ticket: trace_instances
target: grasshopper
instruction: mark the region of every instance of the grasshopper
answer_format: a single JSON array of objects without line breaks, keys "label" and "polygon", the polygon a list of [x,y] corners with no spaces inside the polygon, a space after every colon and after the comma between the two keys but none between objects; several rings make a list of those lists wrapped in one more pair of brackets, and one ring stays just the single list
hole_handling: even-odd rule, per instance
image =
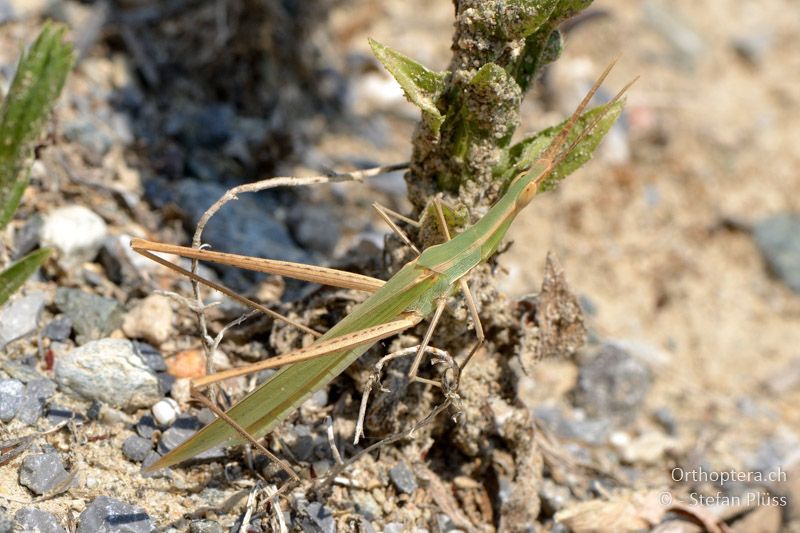
[{"label": "grasshopper", "polygon": [[[409,371],[409,379],[440,385],[417,375],[419,367],[448,298],[460,291],[464,296],[476,334],[475,344],[457,367],[455,381],[484,341],[484,333],[467,279],[472,269],[493,257],[516,215],[532,200],[542,185],[590,132],[636,80],[631,81],[617,94],[600,115],[596,116],[571,143],[568,138],[615,62],[611,62],[566,122],[534,162],[518,170],[500,198],[479,221],[451,239],[438,201],[433,201],[445,242],[426,248],[387,281],[322,267],[255,258],[133,239],[131,245],[134,250],[271,316],[287,320],[266,307],[251,301],[218,284],[208,281],[165,260],[153,253],[175,254],[187,258],[237,266],[337,287],[366,291],[372,294],[333,327],[306,347],[250,365],[194,380],[194,386],[205,386],[212,382],[269,368],[283,367],[268,380],[227,411],[227,415],[217,419],[149,467],[151,472],[189,459],[215,446],[243,442],[243,433],[258,439],[268,433],[312,394],[330,382],[373,345],[416,325],[428,317],[432,318]],[[389,210],[378,208],[379,212],[409,245],[411,241],[389,220]],[[306,331],[320,335],[303,326]]]}]

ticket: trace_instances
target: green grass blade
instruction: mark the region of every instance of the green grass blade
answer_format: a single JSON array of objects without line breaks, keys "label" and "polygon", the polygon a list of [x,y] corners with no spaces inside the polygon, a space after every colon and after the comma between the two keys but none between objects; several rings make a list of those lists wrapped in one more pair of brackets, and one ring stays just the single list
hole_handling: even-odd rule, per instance
[{"label": "green grass blade", "polygon": [[27,52],[21,55],[17,70],[9,91],[0,108],[0,228],[4,227],[12,218],[28,180],[28,173],[25,168],[34,142],[40,133],[43,122],[59,95],[73,62],[72,46],[64,41],[65,27],[48,23]]},{"label": "green grass blade", "polygon": [[0,305],[3,305],[9,298],[25,281],[30,276],[41,266],[51,253],[51,249],[39,249],[27,255],[0,273]]}]

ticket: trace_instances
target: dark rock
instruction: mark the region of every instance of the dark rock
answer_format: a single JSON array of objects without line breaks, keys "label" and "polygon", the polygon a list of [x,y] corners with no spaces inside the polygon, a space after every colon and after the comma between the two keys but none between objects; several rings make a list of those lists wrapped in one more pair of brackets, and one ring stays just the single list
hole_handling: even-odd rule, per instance
[{"label": "dark rock", "polygon": [[196,520],[191,523],[189,529],[190,533],[224,533],[224,529],[219,523],[209,520]]},{"label": "dark rock", "polygon": [[173,385],[175,384],[176,380],[175,376],[172,375],[167,372],[158,372],[156,375],[159,384],[159,388],[161,395],[165,395],[171,391]]},{"label": "dark rock", "polygon": [[123,309],[116,300],[106,298],[85,292],[78,289],[59,287],[56,293],[55,303],[59,310],[72,320],[73,327],[77,334],[77,340],[80,345],[91,340],[99,339],[105,337],[121,326],[123,317]]},{"label": "dark rock", "polygon": [[[181,415],[176,420],[171,427],[164,431],[158,444],[157,451],[163,455],[170,451],[195,434],[202,426],[196,417],[189,415]],[[213,460],[220,459],[225,457],[225,450],[221,447],[214,447],[196,456],[195,460]]]},{"label": "dark rock", "polygon": [[105,155],[110,149],[113,143],[111,137],[90,121],[79,119],[64,124],[62,131],[65,138],[69,141],[73,141],[80,144],[94,155],[99,156]]},{"label": "dark rock", "polygon": [[61,486],[68,481],[70,477],[69,473],[65,470],[59,454],[53,453],[38,454],[25,456],[19,471],[19,482],[31,490],[38,495],[47,493]]},{"label": "dark rock", "polygon": [[102,339],[89,342],[57,358],[54,368],[55,379],[61,385],[88,399],[97,400],[119,409],[130,410],[151,406],[161,399],[161,394],[157,378],[145,365],[141,358],[137,355],[131,342],[123,339]]},{"label": "dark rock", "polygon": [[[204,232],[204,241],[210,244],[215,250],[296,262],[313,262],[312,257],[296,246],[285,226],[270,217],[270,213],[280,207],[274,196],[263,194],[258,195],[242,195],[234,204],[226,206],[217,213]],[[226,192],[225,186],[209,183],[199,183],[195,180],[183,180],[175,185],[172,201],[186,212],[189,226],[194,227],[205,210]],[[245,288],[257,280],[263,279],[264,275],[226,267],[220,268],[214,267],[220,274],[223,283],[238,289]]]},{"label": "dark rock", "polygon": [[39,244],[41,231],[43,224],[43,218],[39,215],[34,215],[25,221],[24,225],[15,233],[14,240],[14,252],[12,259],[16,261],[35,249]]},{"label": "dark rock", "polygon": [[534,417],[561,439],[578,441],[595,446],[605,444],[612,428],[611,421],[603,418],[591,419],[582,418],[575,416],[566,416],[559,408],[550,406],[539,406],[534,409]]},{"label": "dark rock", "polygon": [[151,369],[154,372],[165,372],[167,369],[163,356],[159,350],[147,343],[134,340],[132,342],[135,353],[140,357],[147,367]]},{"label": "dark rock", "polygon": [[673,413],[669,407],[664,406],[658,408],[652,413],[655,420],[669,435],[677,435],[677,423]]},{"label": "dark rock", "polygon": [[294,209],[289,217],[289,230],[295,241],[306,249],[328,255],[333,251],[341,236],[341,227],[335,215],[325,206],[318,205],[311,209]]},{"label": "dark rock", "polygon": [[231,136],[232,130],[235,120],[235,113],[233,107],[227,104],[220,104],[209,106],[186,113],[173,115],[164,127],[167,134],[178,137],[187,147],[217,148],[224,144]]},{"label": "dark rock", "polygon": [[25,296],[17,298],[5,304],[0,310],[0,351],[9,343],[25,337],[35,332],[43,309],[46,303],[44,294],[40,292],[32,292]]},{"label": "dark rock", "polygon": [[770,268],[780,279],[796,292],[800,292],[800,214],[784,213],[765,218],[756,224],[753,235],[756,243]]},{"label": "dark rock", "polygon": [[398,491],[409,495],[414,493],[418,486],[414,474],[405,462],[401,461],[391,468],[389,472],[390,479]]},{"label": "dark rock", "polygon": [[[14,522],[9,516],[6,512],[6,509],[2,506],[0,506],[0,533],[13,533],[14,526]],[[19,512],[23,510],[17,511]]]},{"label": "dark rock", "polygon": [[45,327],[42,334],[43,337],[56,341],[64,341],[70,338],[72,330],[72,320],[67,316],[63,315],[59,315],[48,323]]},{"label": "dark rock", "polygon": [[87,419],[95,421],[99,420],[101,413],[102,407],[102,403],[96,400],[93,400],[86,414]]},{"label": "dark rock", "polygon": [[66,529],[60,525],[58,518],[53,514],[33,508],[23,508],[18,510],[15,515],[15,519],[17,531],[41,533],[66,533]]},{"label": "dark rock", "polygon": [[303,508],[304,516],[299,520],[303,531],[315,533],[336,533],[336,523],[332,511],[319,502],[311,502]]},{"label": "dark rock", "polygon": [[310,458],[314,448],[314,437],[307,425],[297,424],[286,431],[284,435],[284,440],[289,446],[295,458],[301,461],[305,461]]},{"label": "dark rock", "polygon": [[47,400],[56,392],[56,384],[50,380],[45,378],[32,380],[28,382],[23,400],[18,409],[16,416],[18,420],[26,424],[31,425],[35,424],[42,414]]},{"label": "dark rock", "polygon": [[[154,450],[148,453],[148,454],[142,462],[142,471],[148,468],[158,460],[162,456]],[[149,478],[152,477],[165,477],[168,475],[169,469],[165,469],[159,471],[147,473],[142,473],[143,477]]]},{"label": "dark rock", "polygon": [[637,418],[652,383],[652,373],[646,365],[618,347],[611,345],[604,345],[594,357],[580,365],[578,381],[574,394],[575,404],[584,408],[591,417],[607,417],[622,423],[629,423]]},{"label": "dark rock", "polygon": [[137,433],[143,438],[149,440],[158,428],[156,423],[153,417],[149,415],[143,415],[136,424],[135,428]]},{"label": "dark rock", "polygon": [[138,462],[142,462],[149,455],[153,448],[152,442],[136,435],[131,435],[123,442],[122,450],[124,455],[133,461]]},{"label": "dark rock", "polygon": [[369,520],[375,520],[382,517],[383,513],[381,507],[370,492],[358,490],[351,492],[351,500],[357,512],[361,515]]},{"label": "dark rock", "polygon": [[13,419],[24,399],[25,395],[25,385],[21,382],[15,379],[2,379],[0,382],[0,421],[6,423]]},{"label": "dark rock", "polygon": [[90,503],[79,516],[77,533],[150,533],[156,530],[155,524],[144,509],[104,496],[99,496]]}]

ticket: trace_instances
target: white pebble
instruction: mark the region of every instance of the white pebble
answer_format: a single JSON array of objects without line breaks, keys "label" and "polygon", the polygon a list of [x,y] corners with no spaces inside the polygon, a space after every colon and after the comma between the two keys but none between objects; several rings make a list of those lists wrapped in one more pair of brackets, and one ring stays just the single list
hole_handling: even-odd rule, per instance
[{"label": "white pebble", "polygon": [[157,423],[161,426],[168,426],[172,424],[180,413],[178,403],[174,400],[170,398],[166,398],[153,405],[152,410],[153,415]]},{"label": "white pebble", "polygon": [[45,216],[40,236],[43,245],[54,247],[60,251],[59,263],[65,268],[69,269],[77,267],[84,262],[94,260],[107,234],[107,226],[103,219],[88,208],[78,205],[73,205],[56,209]]}]

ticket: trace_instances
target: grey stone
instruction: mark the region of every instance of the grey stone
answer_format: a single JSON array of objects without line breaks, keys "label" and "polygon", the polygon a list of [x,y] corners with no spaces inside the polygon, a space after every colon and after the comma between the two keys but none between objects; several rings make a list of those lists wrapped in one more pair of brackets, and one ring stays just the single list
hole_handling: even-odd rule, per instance
[{"label": "grey stone", "polygon": [[60,315],[49,322],[45,327],[42,333],[42,336],[55,341],[64,341],[68,339],[72,331],[72,321],[68,316]]},{"label": "grey stone", "polygon": [[119,409],[128,410],[153,406],[161,397],[158,379],[147,367],[138,355],[130,341],[115,339],[103,339],[90,342],[69,352],[56,360],[54,371],[56,381],[61,385],[88,399],[98,400]]},{"label": "grey stone", "polygon": [[341,236],[341,227],[334,214],[327,208],[323,206],[316,206],[312,209],[295,209],[289,217],[289,231],[296,242],[307,249],[325,254],[329,254],[333,251]]},{"label": "grey stone", "polygon": [[383,513],[381,507],[372,495],[368,492],[360,490],[351,491],[351,500],[357,512],[369,520],[375,520],[382,517]]},{"label": "grey stone", "polygon": [[534,409],[534,417],[559,437],[565,440],[574,440],[597,446],[604,444],[607,440],[612,428],[611,420],[604,418],[586,419],[579,416],[566,416],[559,408],[550,406],[539,406]]},{"label": "grey stone", "polygon": [[17,298],[0,308],[0,351],[9,343],[35,333],[45,302],[45,295],[40,292],[33,292],[23,297]]},{"label": "grey stone", "polygon": [[9,516],[6,512],[6,509],[2,506],[0,506],[0,533],[13,533],[14,526],[14,522]]},{"label": "grey stone", "polygon": [[[216,250],[238,253],[246,253],[253,256],[296,262],[313,262],[313,258],[295,245],[285,226],[269,216],[280,204],[270,195],[241,195],[235,204],[235,208],[220,210],[204,232],[204,240]],[[190,225],[195,226],[203,212],[226,192],[226,187],[213,183],[199,183],[195,180],[184,180],[177,183],[174,187],[171,201],[185,211]],[[254,282],[264,278],[263,274],[242,271],[231,267],[219,268],[215,267],[224,283],[235,288],[246,288]]]},{"label": "grey stone", "polygon": [[143,438],[146,439],[150,439],[154,433],[158,428],[156,423],[154,419],[151,415],[143,415],[135,425],[136,432]]},{"label": "grey stone", "polygon": [[652,383],[652,373],[645,364],[614,345],[604,345],[594,357],[581,364],[574,396],[575,404],[584,408],[591,417],[610,418],[622,423],[630,423],[638,416]]},{"label": "grey stone", "polygon": [[105,337],[121,326],[123,317],[123,307],[115,300],[88,293],[78,289],[59,287],[56,292],[55,305],[71,320],[77,336],[76,340],[80,344]]},{"label": "grey stone", "polygon": [[542,505],[542,509],[547,516],[551,516],[573,502],[574,498],[569,487],[555,483],[552,479],[546,477],[542,482],[539,488],[539,495]]},{"label": "grey stone", "polygon": [[756,243],[768,265],[778,278],[796,292],[800,292],[800,214],[784,213],[765,218],[756,224],[753,235]]},{"label": "grey stone", "polygon": [[27,487],[38,495],[44,494],[52,491],[68,481],[70,476],[64,467],[60,457],[56,452],[41,454],[29,455],[23,459],[19,472],[19,483]]},{"label": "grey stone", "polygon": [[148,343],[137,341],[133,341],[133,346],[136,353],[150,370],[157,373],[166,371],[167,367],[161,352]]},{"label": "grey stone", "polygon": [[416,490],[418,486],[414,474],[404,461],[401,461],[389,470],[390,479],[396,488],[401,492],[407,494],[413,494]]},{"label": "grey stone", "polygon": [[295,458],[301,461],[309,460],[314,448],[314,437],[309,428],[302,424],[296,424],[287,430],[283,436],[284,440],[289,446]]},{"label": "grey stone", "polygon": [[46,533],[66,533],[66,529],[60,525],[58,518],[53,514],[33,508],[23,508],[18,510],[15,515],[15,519],[17,531],[25,532]]},{"label": "grey stone", "polygon": [[64,124],[63,129],[63,135],[67,140],[79,143],[93,154],[97,156],[103,156],[109,151],[113,143],[113,141],[110,136],[91,121],[82,119],[76,119]]},{"label": "grey stone", "polygon": [[152,519],[144,509],[104,496],[99,496],[90,503],[79,516],[77,533],[149,533],[155,531],[156,527]]},{"label": "grey stone", "polygon": [[189,529],[190,533],[222,533],[225,531],[220,524],[216,522],[209,520],[196,520],[191,523]]},{"label": "grey stone", "polygon": [[46,401],[55,393],[56,385],[51,380],[44,378],[32,380],[28,382],[23,400],[18,409],[16,416],[17,420],[29,425],[35,424],[43,412]]},{"label": "grey stone", "polygon": [[4,379],[0,381],[0,421],[6,423],[13,419],[23,401],[25,394],[25,385],[21,382],[15,379]]},{"label": "grey stone", "polygon": [[[189,415],[181,415],[176,420],[171,427],[164,431],[158,444],[157,450],[161,455],[165,454],[178,446],[196,433],[202,426],[196,417]],[[225,457],[225,452],[223,447],[215,447],[195,456],[195,459],[199,461],[220,459]]]},{"label": "grey stone", "polygon": [[107,227],[103,219],[87,208],[79,205],[71,205],[56,209],[45,216],[41,232],[41,241],[43,245],[55,247],[60,253],[59,262],[66,270],[73,270],[84,262],[91,261],[96,257],[99,250],[107,233]]},{"label": "grey stone", "polygon": [[302,531],[314,533],[336,533],[336,523],[332,511],[319,502],[312,502],[303,508],[305,517],[304,515],[300,520]]},{"label": "grey stone", "polygon": [[133,461],[138,462],[142,462],[150,453],[154,449],[151,441],[135,435],[130,435],[123,443],[122,450],[124,455]]},{"label": "grey stone", "polygon": [[236,117],[233,106],[224,104],[211,105],[186,113],[173,115],[165,126],[165,130],[168,134],[177,136],[181,141],[189,147],[217,148],[224,144],[231,136]]},{"label": "grey stone", "polygon": [[391,522],[384,525],[383,533],[404,533],[405,529],[404,525],[401,523],[395,522]]}]

